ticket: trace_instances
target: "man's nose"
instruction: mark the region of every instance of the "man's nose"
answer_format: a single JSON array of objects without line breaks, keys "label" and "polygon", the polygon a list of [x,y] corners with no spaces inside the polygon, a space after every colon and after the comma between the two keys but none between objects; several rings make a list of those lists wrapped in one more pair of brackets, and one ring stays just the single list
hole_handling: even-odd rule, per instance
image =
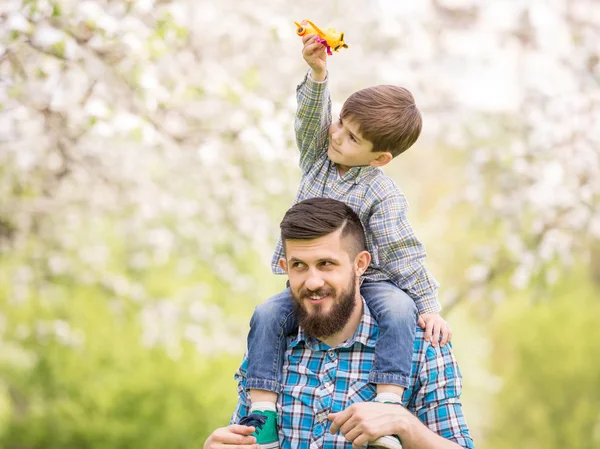
[{"label": "man's nose", "polygon": [[324,280],[322,278],[319,273],[315,271],[311,271],[305,283],[305,287],[310,290],[314,292],[323,287],[325,284]]}]

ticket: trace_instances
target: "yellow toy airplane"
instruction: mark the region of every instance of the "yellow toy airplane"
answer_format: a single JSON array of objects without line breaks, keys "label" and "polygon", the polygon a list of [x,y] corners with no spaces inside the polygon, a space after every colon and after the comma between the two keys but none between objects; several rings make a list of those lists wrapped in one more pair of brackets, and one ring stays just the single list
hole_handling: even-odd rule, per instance
[{"label": "yellow toy airplane", "polygon": [[342,48],[349,48],[344,42],[344,32],[338,32],[333,28],[328,28],[327,30],[323,31],[310,21],[306,19],[300,23],[294,22],[297,27],[297,34],[302,37],[306,34],[314,34],[318,35],[316,40],[326,45],[328,54],[332,55],[332,50],[338,52]]}]

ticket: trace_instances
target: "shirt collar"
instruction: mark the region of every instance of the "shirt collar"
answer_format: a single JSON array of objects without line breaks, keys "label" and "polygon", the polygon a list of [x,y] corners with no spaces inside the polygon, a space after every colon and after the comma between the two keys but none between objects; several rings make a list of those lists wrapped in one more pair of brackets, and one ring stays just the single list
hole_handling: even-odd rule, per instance
[{"label": "shirt collar", "polygon": [[[361,299],[363,306],[363,313],[357,329],[353,337],[339,344],[336,348],[348,348],[352,346],[356,343],[360,343],[368,347],[374,348],[379,335],[379,330],[377,324],[365,302],[361,294]],[[302,343],[314,350],[326,350],[331,349],[329,346],[313,337],[306,335],[300,325],[297,335],[288,346],[291,348],[295,347]]]},{"label": "shirt collar", "polygon": [[[342,180],[348,182],[353,182],[357,184],[363,180],[366,176],[378,168],[370,166],[355,166],[357,167],[352,167],[345,173],[341,177]],[[336,170],[338,170],[336,164],[331,161],[332,167]]]}]

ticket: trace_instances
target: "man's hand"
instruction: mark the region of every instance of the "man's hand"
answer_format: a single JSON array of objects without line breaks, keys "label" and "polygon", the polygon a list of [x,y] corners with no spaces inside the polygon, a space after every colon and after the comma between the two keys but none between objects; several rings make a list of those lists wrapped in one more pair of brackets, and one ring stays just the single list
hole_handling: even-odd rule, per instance
[{"label": "man's hand", "polygon": [[302,36],[302,41],[304,45],[302,52],[303,57],[313,72],[311,75],[315,81],[322,81],[326,78],[327,72],[327,54],[325,45],[316,41],[317,35],[311,34]]},{"label": "man's hand", "polygon": [[[419,316],[418,325],[423,329],[425,329],[425,340],[431,342],[432,346],[436,346],[439,342],[441,347],[445,346],[445,344],[451,341],[452,335],[452,331],[449,324],[437,313],[426,313]],[[440,339],[440,333],[442,338]]]},{"label": "man's hand", "polygon": [[260,446],[256,442],[256,438],[250,435],[255,431],[255,428],[251,426],[237,425],[236,424],[217,429],[211,434],[204,444],[203,449],[260,449]]},{"label": "man's hand", "polygon": [[330,431],[333,435],[339,430],[346,439],[352,443],[353,448],[357,449],[365,444],[385,435],[392,435],[400,433],[400,429],[407,425],[410,419],[415,419],[413,415],[400,405],[396,404],[387,404],[375,402],[354,403],[349,407],[341,412],[328,414],[328,419],[332,422]]}]

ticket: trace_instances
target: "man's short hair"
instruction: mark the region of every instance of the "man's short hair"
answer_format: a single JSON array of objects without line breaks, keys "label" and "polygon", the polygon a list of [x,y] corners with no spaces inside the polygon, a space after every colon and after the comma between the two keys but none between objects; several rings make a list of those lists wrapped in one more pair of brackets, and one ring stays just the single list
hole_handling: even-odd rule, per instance
[{"label": "man's short hair", "polygon": [[373,144],[373,152],[390,152],[394,158],[404,152],[414,144],[420,135],[422,127],[422,116],[415,103],[414,98],[410,91],[402,87],[391,85],[379,85],[360,90],[352,94],[343,105],[340,116],[344,120],[350,121],[356,124],[362,137]]},{"label": "man's short hair", "polygon": [[280,224],[282,244],[285,252],[286,240],[310,240],[322,237],[342,229],[341,237],[349,242],[348,252],[353,258],[360,252],[366,250],[366,241],[363,226],[357,214],[346,204],[337,200],[317,197],[305,200],[298,203],[288,210]]}]

